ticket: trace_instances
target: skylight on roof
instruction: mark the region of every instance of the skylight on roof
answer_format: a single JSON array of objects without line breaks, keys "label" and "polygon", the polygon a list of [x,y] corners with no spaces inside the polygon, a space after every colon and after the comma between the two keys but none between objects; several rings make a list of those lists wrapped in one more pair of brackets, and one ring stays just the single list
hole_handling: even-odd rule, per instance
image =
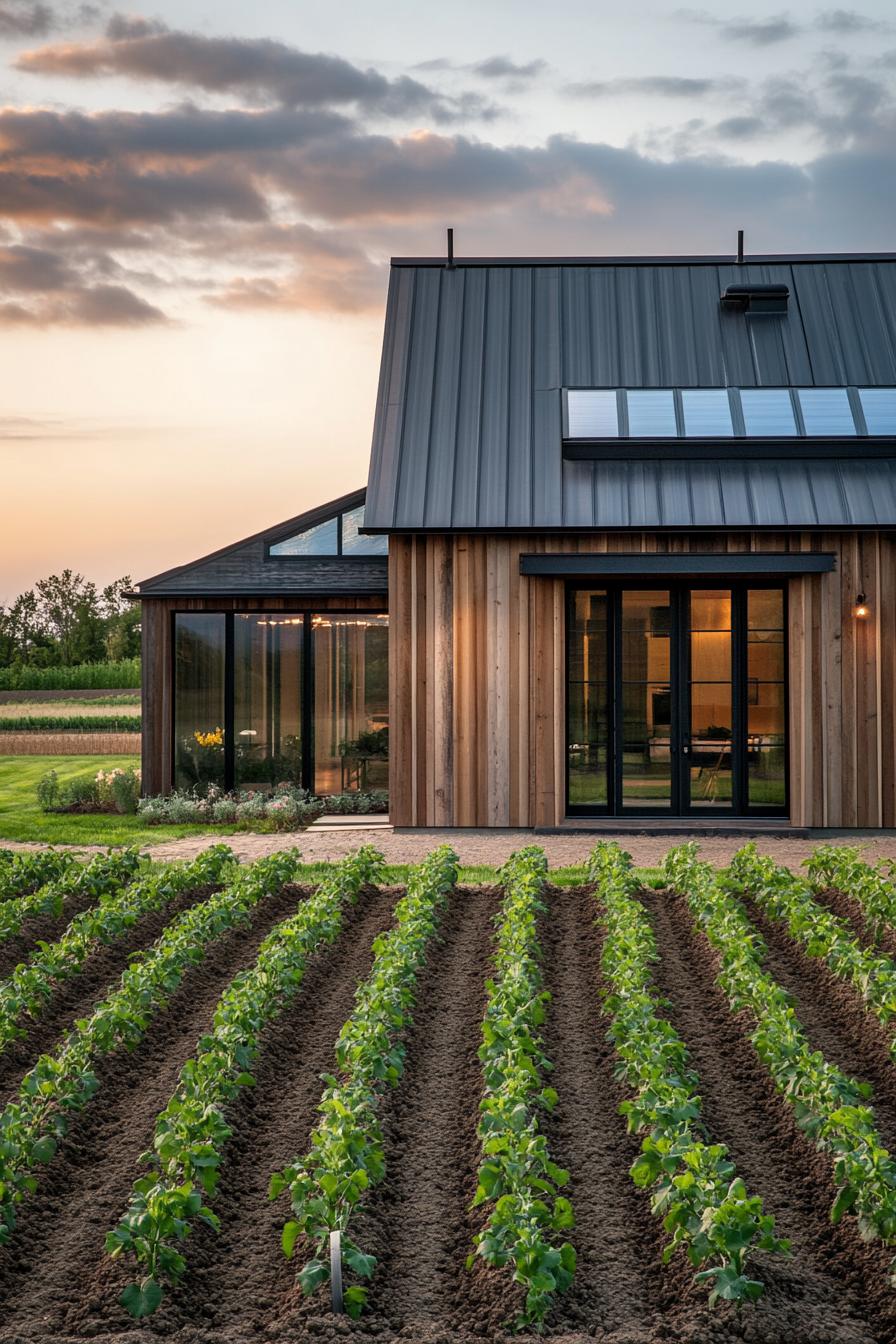
[{"label": "skylight on roof", "polygon": [[896,387],[860,388],[833,387],[789,388],[745,388],[625,389],[567,389],[566,394],[566,440],[582,440],[694,438],[707,440],[741,438],[750,439],[896,437]]}]

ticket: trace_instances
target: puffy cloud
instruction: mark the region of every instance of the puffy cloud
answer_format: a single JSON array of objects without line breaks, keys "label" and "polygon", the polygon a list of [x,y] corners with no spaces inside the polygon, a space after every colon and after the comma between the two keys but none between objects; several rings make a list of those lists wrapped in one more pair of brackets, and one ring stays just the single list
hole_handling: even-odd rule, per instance
[{"label": "puffy cloud", "polygon": [[84,78],[120,76],[175,85],[217,94],[237,92],[248,99],[291,107],[352,106],[366,113],[395,117],[426,114],[438,123],[491,115],[494,110],[474,93],[450,97],[405,74],[391,80],[373,68],[362,69],[337,55],[305,52],[277,40],[210,36],[171,30],[160,24],[114,16],[104,37],[96,41],[59,43],[22,52],[15,63],[18,69],[32,73]]}]

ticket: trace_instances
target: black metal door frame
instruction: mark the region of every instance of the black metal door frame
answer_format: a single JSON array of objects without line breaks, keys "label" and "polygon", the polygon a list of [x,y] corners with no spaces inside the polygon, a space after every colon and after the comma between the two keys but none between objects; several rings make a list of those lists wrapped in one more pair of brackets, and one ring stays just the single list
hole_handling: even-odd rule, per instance
[{"label": "black metal door frame", "polygon": [[[722,817],[789,816],[789,684],[787,584],[724,577],[716,580],[664,582],[656,578],[611,582],[569,583],[566,598],[566,716],[565,723],[567,816],[613,816],[621,818]],[[670,593],[670,801],[668,807],[641,808],[622,805],[623,742],[622,659],[621,618],[623,591],[656,589]],[[703,590],[724,590],[732,593],[732,794],[730,806],[693,804],[690,797],[691,740],[690,727],[691,650],[690,593]],[[784,719],[785,770],[785,801],[782,807],[751,806],[748,801],[747,686],[747,591],[765,588],[783,592],[785,714]],[[568,685],[574,592],[595,590],[607,592],[607,684],[608,688],[607,805],[570,804],[569,744],[571,740]]]}]

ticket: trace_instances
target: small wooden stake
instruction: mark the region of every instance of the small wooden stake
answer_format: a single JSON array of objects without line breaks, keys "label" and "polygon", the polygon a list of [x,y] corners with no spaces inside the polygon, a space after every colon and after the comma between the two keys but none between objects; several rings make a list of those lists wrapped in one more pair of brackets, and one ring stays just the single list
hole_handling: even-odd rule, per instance
[{"label": "small wooden stake", "polygon": [[338,1229],[330,1232],[331,1307],[333,1312],[337,1314],[344,1314],[342,1272],[341,1233]]}]

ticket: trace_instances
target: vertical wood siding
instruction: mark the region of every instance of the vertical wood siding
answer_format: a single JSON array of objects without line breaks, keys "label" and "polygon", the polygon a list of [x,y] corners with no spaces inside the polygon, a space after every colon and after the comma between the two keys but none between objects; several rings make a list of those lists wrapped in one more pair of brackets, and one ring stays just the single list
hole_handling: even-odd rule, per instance
[{"label": "vertical wood siding", "polygon": [[[896,539],[883,533],[662,535],[632,532],[521,536],[465,534],[391,537],[389,568],[390,635],[391,817],[397,826],[554,826],[565,816],[565,583],[560,579],[521,577],[518,557],[525,552],[819,550],[836,554],[835,573],[795,577],[789,581],[789,679],[791,820],[805,827],[896,827]],[[863,622],[851,612],[857,592],[865,591],[872,614]]]}]

